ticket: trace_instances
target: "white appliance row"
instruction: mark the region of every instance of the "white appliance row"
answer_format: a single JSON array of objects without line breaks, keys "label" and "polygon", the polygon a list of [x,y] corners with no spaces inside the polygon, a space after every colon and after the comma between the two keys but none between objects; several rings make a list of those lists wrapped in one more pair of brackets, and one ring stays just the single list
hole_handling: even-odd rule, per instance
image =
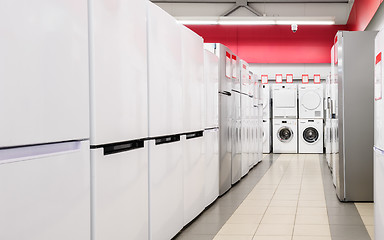
[{"label": "white appliance row", "polygon": [[271,85],[263,85],[263,119],[276,118],[289,118],[312,119],[319,119],[323,118],[323,100],[324,92],[322,84],[273,84]]},{"label": "white appliance row", "polygon": [[29,239],[33,240],[64,239],[82,240],[127,239],[170,239],[219,196],[218,157],[218,57],[209,53],[204,53],[203,40],[155,5],[147,1],[132,1],[117,0],[111,6],[100,0],[85,1],[41,0],[30,3],[21,0],[7,1],[7,8],[0,8],[1,28],[7,30],[7,37],[0,40],[1,58],[5,68],[0,73],[1,111],[0,128],[4,137],[0,139],[0,168],[1,216],[0,239]]},{"label": "white appliance row", "polygon": [[[272,119],[272,131],[273,153],[323,153],[323,119]],[[269,120],[265,120],[266,129],[270,127],[268,121]]]}]

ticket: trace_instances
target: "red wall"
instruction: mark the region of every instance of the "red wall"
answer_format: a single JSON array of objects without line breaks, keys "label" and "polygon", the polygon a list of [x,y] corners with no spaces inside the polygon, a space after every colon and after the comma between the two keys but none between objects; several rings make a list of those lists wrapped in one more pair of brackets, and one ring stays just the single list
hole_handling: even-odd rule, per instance
[{"label": "red wall", "polygon": [[237,54],[241,58],[250,63],[330,63],[330,50],[333,44],[333,40],[335,35],[338,30],[347,30],[347,27],[343,25],[323,26],[299,26],[298,31],[294,34],[289,25],[255,26],[213,26],[187,26],[204,38],[205,42],[216,42],[224,44]]},{"label": "red wall", "polygon": [[383,1],[384,0],[355,0],[355,1],[351,10],[347,24],[352,31],[364,31],[375,14],[379,6]]}]

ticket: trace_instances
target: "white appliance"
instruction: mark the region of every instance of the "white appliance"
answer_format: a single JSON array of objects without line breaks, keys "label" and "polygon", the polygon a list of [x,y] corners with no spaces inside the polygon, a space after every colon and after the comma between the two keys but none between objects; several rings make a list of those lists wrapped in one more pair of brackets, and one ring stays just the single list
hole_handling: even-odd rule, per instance
[{"label": "white appliance", "polygon": [[273,118],[297,118],[297,85],[295,84],[273,84],[272,87],[273,109]]},{"label": "white appliance", "polygon": [[183,114],[184,132],[188,133],[181,138],[184,146],[184,176],[183,180],[184,198],[184,211],[183,215],[184,221],[184,225],[186,225],[203,211],[205,207],[205,192],[204,187],[205,181],[204,177],[205,165],[204,146],[203,129],[204,131],[205,113],[203,115],[205,94],[204,89],[204,50],[203,39],[198,35],[188,28],[184,26],[180,26],[181,30],[182,48],[182,63],[183,85]]},{"label": "white appliance", "polygon": [[218,93],[219,75],[219,60],[217,56],[208,50],[204,50],[204,68],[205,90],[205,104],[206,108],[204,137],[205,143],[205,177],[205,181],[204,185],[205,189],[205,206],[208,206],[216,200],[219,195],[219,125],[218,121],[219,117],[219,107],[218,103],[219,99]]},{"label": "white appliance", "polygon": [[117,0],[118,8],[107,8],[104,1],[98,0],[91,0],[89,6],[89,27],[91,100],[91,142],[92,208],[92,240],[117,239],[148,239],[148,142],[144,140],[148,137],[147,52],[146,14],[147,6],[145,1],[136,2],[134,9],[130,7],[130,2]]},{"label": "white appliance", "polygon": [[267,119],[271,118],[271,90],[270,85],[266,84],[262,84],[262,89],[263,111],[263,119]]},{"label": "white appliance", "polygon": [[258,150],[258,156],[257,163],[261,162],[263,158],[263,132],[264,128],[263,123],[263,111],[264,97],[265,97],[262,93],[263,88],[261,87],[263,86],[256,75],[255,76],[256,88],[258,92],[259,98],[260,99],[256,99],[255,106],[257,105],[257,143],[258,147],[257,152]]},{"label": "white appliance", "polygon": [[332,146],[331,121],[331,119],[327,118],[326,120],[325,118],[324,131],[324,140],[325,154],[328,166],[332,172],[333,167],[332,158],[331,156]]},{"label": "white appliance", "polygon": [[339,160],[339,134],[338,123],[338,119],[331,119],[331,159],[332,169],[333,183],[336,187],[337,176],[336,167],[336,165]]},{"label": "white appliance", "polygon": [[323,98],[324,94],[323,85],[321,84],[303,84],[299,86],[298,96],[299,104],[299,118],[302,119],[322,119],[323,117]]},{"label": "white appliance", "polygon": [[272,132],[273,144],[273,152],[276,153],[297,153],[297,119],[273,119],[273,128]]},{"label": "white appliance", "polygon": [[250,167],[249,162],[252,161],[253,155],[251,152],[252,143],[251,142],[252,139],[251,134],[252,134],[251,129],[251,112],[253,109],[253,96],[249,95],[252,85],[250,84],[249,73],[249,65],[244,61],[240,59],[240,85],[241,93],[240,97],[241,103],[241,127],[240,131],[241,151],[241,177],[244,177],[249,171]]},{"label": "white appliance", "polygon": [[262,141],[263,145],[263,153],[271,153],[271,120],[269,119],[263,119],[263,131],[262,135],[263,135]]},{"label": "white appliance", "polygon": [[298,149],[299,153],[323,153],[323,119],[300,119],[298,120],[299,136],[300,134],[299,141],[299,147]]},{"label": "white appliance", "polygon": [[384,103],[382,98],[383,88],[383,76],[384,72],[383,65],[384,35],[384,30],[382,30],[376,35],[375,44],[375,97],[374,116],[375,114],[374,123],[374,130],[375,134],[374,139],[374,197],[375,206],[374,204],[375,226],[375,239],[384,239],[384,192],[382,186],[384,179],[384,130],[383,126],[384,116]]},{"label": "white appliance", "polygon": [[184,132],[183,117],[183,100],[182,47],[181,27],[174,18],[159,7],[154,4],[149,2],[147,15],[148,19],[148,76],[149,136],[151,139],[149,143],[149,235],[150,240],[165,239],[171,239],[181,230],[184,225],[184,201],[183,178],[184,169],[183,164],[184,159],[183,150],[183,146],[180,135]]},{"label": "white appliance", "polygon": [[47,1],[43,0],[35,1],[5,0],[0,9],[0,28],[4,31],[0,46],[1,55],[0,88],[0,131],[2,136],[0,140],[0,239],[61,240],[71,239],[76,240],[90,239],[90,172],[89,149],[89,94],[87,0],[73,1],[69,4],[66,0]]}]

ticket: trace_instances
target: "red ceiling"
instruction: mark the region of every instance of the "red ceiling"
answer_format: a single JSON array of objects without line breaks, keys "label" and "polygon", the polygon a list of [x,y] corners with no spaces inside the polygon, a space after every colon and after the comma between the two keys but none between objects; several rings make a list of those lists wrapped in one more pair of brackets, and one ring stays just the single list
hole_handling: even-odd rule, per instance
[{"label": "red ceiling", "polygon": [[333,44],[333,40],[335,35],[338,30],[347,30],[360,31],[364,30],[374,15],[382,0],[355,0],[347,25],[319,26],[300,26],[297,32],[293,33],[289,26],[280,25],[266,26],[219,26],[215,25],[207,26],[187,26],[204,38],[206,42],[214,42],[221,43],[227,46],[244,60],[250,63],[330,63],[330,50]]}]

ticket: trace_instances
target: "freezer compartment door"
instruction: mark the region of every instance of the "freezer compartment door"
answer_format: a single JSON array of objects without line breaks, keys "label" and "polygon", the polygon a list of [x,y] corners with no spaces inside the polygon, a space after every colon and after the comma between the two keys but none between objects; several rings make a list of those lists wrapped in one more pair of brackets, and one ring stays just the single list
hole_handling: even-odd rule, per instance
[{"label": "freezer compartment door", "polygon": [[213,129],[211,130],[207,130],[204,132],[205,150],[205,181],[205,206],[209,206],[213,202],[214,202],[219,195],[219,129]]},{"label": "freezer compartment door", "polygon": [[157,240],[170,239],[176,235],[184,226],[183,211],[184,196],[183,187],[183,175],[184,171],[183,166],[183,150],[179,135],[150,140],[149,145],[149,182],[150,230],[150,240]]},{"label": "freezer compartment door", "polygon": [[231,152],[232,142],[232,121],[231,117],[232,107],[231,102],[232,104],[232,97],[219,93],[220,106],[219,104],[220,110],[219,133],[219,181],[220,185],[219,190],[221,195],[228,191],[231,187],[232,183],[232,171],[231,158],[232,150]]},{"label": "freezer compartment door", "polygon": [[219,60],[217,56],[205,49],[204,56],[204,74],[206,94],[206,101],[205,105],[206,109],[206,123],[205,128],[212,128],[218,126],[219,112],[219,108],[218,99],[219,101],[218,92],[219,72],[218,68]]},{"label": "freezer compartment door", "polygon": [[183,155],[184,163],[183,161],[184,169],[184,176],[183,180],[184,184],[184,225],[186,225],[203,211],[205,207],[204,201],[205,197],[204,185],[206,184],[205,177],[205,163],[206,157],[204,154],[204,142],[203,131],[184,135],[182,137],[183,146],[184,150]]},{"label": "freezer compartment door", "polygon": [[384,189],[382,185],[384,182],[384,153],[381,149],[374,147],[374,202],[375,230],[375,239],[384,239]]},{"label": "freezer compartment door", "polygon": [[34,1],[20,0],[4,0],[0,9],[0,29],[2,29],[2,35],[0,47],[0,80],[0,131],[2,136],[0,140],[0,147],[21,146],[63,141],[77,139],[89,139],[89,106],[88,41],[87,0],[38,0]]},{"label": "freezer compartment door", "polygon": [[90,168],[89,141],[83,141],[30,147],[0,150],[0,156],[9,156],[0,160],[0,239],[61,240],[79,240],[90,239]]},{"label": "freezer compartment door", "polygon": [[204,98],[205,100],[204,83],[204,53],[203,40],[201,37],[185,26],[181,26],[182,46],[182,62],[183,84],[183,104],[184,132],[191,132],[200,130],[204,128],[205,117],[204,113],[205,109]]},{"label": "freezer compartment door", "polygon": [[149,134],[150,137],[155,137],[174,134],[178,134],[185,132],[183,128],[183,106],[182,81],[183,77],[182,73],[181,34],[181,28],[174,18],[159,7],[149,1],[148,6],[148,74]]},{"label": "freezer compartment door", "polygon": [[[134,141],[130,143],[126,143],[114,146],[115,149],[120,149],[120,151],[111,151],[111,147],[91,149],[92,181],[92,230],[93,240],[116,239],[114,240],[133,239],[148,239],[148,142],[144,141]],[[129,145],[135,145],[131,149]]]},{"label": "freezer compartment door", "polygon": [[147,80],[147,56],[146,1],[135,1],[132,8],[132,1],[116,0],[112,4],[105,0],[89,0],[89,20],[90,24],[89,35],[90,46],[91,118],[91,145],[97,145],[143,138],[148,137]]}]

